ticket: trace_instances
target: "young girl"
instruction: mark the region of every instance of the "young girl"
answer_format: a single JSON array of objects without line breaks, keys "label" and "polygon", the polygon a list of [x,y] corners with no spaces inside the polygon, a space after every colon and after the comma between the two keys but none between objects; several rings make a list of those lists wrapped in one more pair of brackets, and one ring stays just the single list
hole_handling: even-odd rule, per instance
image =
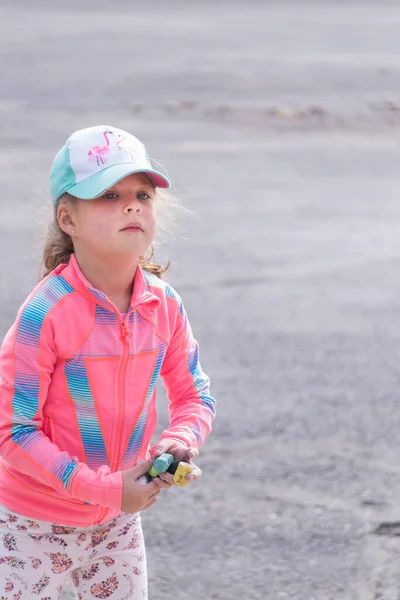
[{"label": "young girl", "polygon": [[[165,269],[145,258],[150,253],[155,232],[159,188],[169,188],[168,178],[152,168],[145,147],[138,139],[114,127],[98,126],[74,132],[51,165],[50,184],[55,216],[44,251],[46,274],[21,307],[15,322],[3,341],[0,357],[0,599],[57,599],[67,578],[73,582],[79,598],[147,599],[146,563],[139,512],[153,506],[159,493],[173,484],[172,475],[165,474],[144,485],[137,480],[148,471],[155,457],[166,451],[187,462],[196,457],[214,418],[216,404],[209,391],[209,380],[200,367],[198,351],[181,299],[172,287],[159,278]],[[155,384],[161,374],[169,397],[170,423],[155,447],[149,448],[156,427]],[[197,479],[201,472],[196,466],[189,479]]]}]

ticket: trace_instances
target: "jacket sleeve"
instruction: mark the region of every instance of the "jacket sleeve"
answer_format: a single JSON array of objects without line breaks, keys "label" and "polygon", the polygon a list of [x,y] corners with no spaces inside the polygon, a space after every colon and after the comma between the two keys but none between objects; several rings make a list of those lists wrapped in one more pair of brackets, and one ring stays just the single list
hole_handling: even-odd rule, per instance
[{"label": "jacket sleeve", "polygon": [[119,509],[121,505],[122,491],[122,477],[121,472],[112,473],[107,465],[95,471],[62,450],[42,432],[43,410],[57,357],[54,345],[54,333],[53,326],[46,317],[40,324],[26,312],[20,312],[16,321],[4,339],[0,353],[0,455],[5,462],[21,472],[60,492],[89,503]]},{"label": "jacket sleeve", "polygon": [[161,372],[169,401],[169,411],[170,421],[168,429],[163,432],[159,439],[170,438],[177,439],[189,447],[200,447],[211,430],[212,423],[215,416],[216,401],[210,394],[210,382],[208,377],[202,370],[199,360],[199,347],[197,341],[194,339],[184,306],[177,294],[172,302],[177,301],[178,307],[175,322],[175,326],[171,341],[167,349]]}]

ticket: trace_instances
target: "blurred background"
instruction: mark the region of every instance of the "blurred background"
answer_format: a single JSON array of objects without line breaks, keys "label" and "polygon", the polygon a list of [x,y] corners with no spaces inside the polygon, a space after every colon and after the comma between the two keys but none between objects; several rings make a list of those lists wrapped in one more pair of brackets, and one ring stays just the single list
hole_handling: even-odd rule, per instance
[{"label": "blurred background", "polygon": [[[44,214],[49,206],[48,173],[53,156],[75,129],[103,123],[129,130],[146,143],[151,157],[163,165],[175,183],[175,191],[187,208],[157,254],[173,260],[169,279],[184,299],[219,408],[214,430],[201,453],[202,481],[183,490],[172,490],[143,516],[149,566],[150,598],[161,600],[221,600],[293,598],[297,600],[400,599],[400,545],[395,536],[399,510],[400,411],[398,407],[400,376],[400,170],[400,6],[397,0],[168,1],[2,1],[0,5],[0,211],[1,287],[0,334],[7,332],[19,306],[37,279]],[[162,392],[159,398],[160,429],[166,424],[168,406]],[[67,586],[63,598],[74,597]]]}]

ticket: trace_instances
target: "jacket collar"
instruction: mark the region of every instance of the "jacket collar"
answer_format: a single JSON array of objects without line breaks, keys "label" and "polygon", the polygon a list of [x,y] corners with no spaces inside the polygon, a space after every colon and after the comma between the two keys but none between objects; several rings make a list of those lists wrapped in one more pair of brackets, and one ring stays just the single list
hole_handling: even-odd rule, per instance
[{"label": "jacket collar", "polygon": [[[91,285],[84,276],[79,266],[74,253],[70,257],[69,263],[61,265],[55,269],[55,274],[61,274],[68,283],[78,292],[84,295],[90,300],[114,312],[118,311],[114,305],[105,294]],[[161,302],[159,298],[150,292],[142,269],[139,265],[135,273],[133,291],[130,304],[130,310],[134,309],[141,305],[145,304],[150,308],[151,303],[153,308],[157,308]]]}]

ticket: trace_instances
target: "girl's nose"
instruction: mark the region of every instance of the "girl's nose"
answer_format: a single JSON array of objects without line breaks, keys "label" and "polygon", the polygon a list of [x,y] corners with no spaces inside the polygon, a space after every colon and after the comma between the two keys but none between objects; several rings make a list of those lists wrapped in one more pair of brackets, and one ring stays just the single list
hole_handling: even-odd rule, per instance
[{"label": "girl's nose", "polygon": [[140,202],[136,197],[135,195],[132,195],[126,203],[124,207],[124,212],[127,214],[131,213],[135,213],[140,214],[142,209],[141,203]]}]

